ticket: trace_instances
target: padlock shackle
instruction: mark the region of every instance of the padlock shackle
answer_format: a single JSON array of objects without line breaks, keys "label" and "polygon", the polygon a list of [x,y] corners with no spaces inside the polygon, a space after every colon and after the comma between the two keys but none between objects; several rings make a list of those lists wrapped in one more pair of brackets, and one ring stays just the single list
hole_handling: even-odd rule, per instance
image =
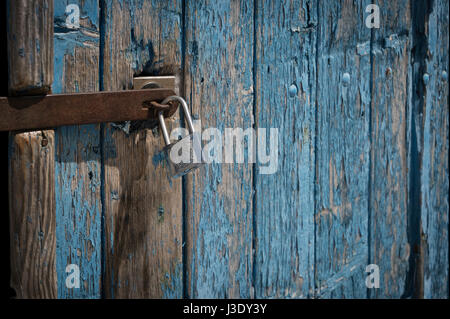
[{"label": "padlock shackle", "polygon": [[[188,127],[190,134],[193,134],[194,132],[194,128],[192,120],[186,101],[182,98],[178,96],[169,96],[162,101],[161,104],[166,104],[171,101],[177,101],[182,105],[185,116],[186,122],[187,120]],[[170,139],[169,142],[168,144],[170,144]],[[166,132],[167,134],[167,129]]]},{"label": "padlock shackle", "polygon": [[171,144],[167,129],[165,123],[163,113],[162,111],[158,113],[158,117],[161,128],[162,134],[163,132],[163,137],[166,144],[167,145]]}]

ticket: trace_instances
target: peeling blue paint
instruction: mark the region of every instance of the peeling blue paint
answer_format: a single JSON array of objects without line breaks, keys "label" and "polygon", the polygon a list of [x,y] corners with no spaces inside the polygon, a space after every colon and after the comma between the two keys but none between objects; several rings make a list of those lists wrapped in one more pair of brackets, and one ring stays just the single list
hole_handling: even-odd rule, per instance
[{"label": "peeling blue paint", "polygon": [[[423,285],[425,297],[448,298],[448,254],[448,163],[448,114],[448,60],[448,38],[440,27],[448,25],[448,1],[432,0],[427,32],[418,37],[410,32],[421,31],[422,25],[411,28],[417,21],[405,14],[391,19],[377,31],[364,27],[364,10],[369,0],[342,3],[292,0],[287,2],[257,0],[228,3],[185,2],[185,33],[177,41],[177,46],[185,46],[186,74],[192,82],[185,89],[195,114],[206,127],[276,127],[280,129],[278,173],[261,176],[259,165],[208,165],[192,176],[192,188],[185,189],[186,223],[190,226],[186,275],[181,262],[161,271],[161,287],[164,298],[181,298],[184,290],[190,298],[254,297],[263,298],[358,298],[407,297],[415,285]],[[56,194],[58,294],[60,298],[97,298],[101,296],[101,252],[100,153],[93,150],[101,144],[99,130],[94,126],[60,128],[56,130]],[[84,25],[81,30],[64,29],[65,7],[70,1],[55,1],[55,93],[65,92],[65,59],[74,57],[75,50],[100,46],[98,1],[79,1]],[[151,2],[160,21],[169,21],[158,39],[144,40],[143,35],[137,35],[136,12],[142,10],[144,1],[119,1],[131,18],[130,45],[126,50],[135,74],[164,74],[164,57],[155,55],[155,48],[182,26],[182,16],[159,2]],[[130,135],[130,121],[105,130],[102,143],[104,159],[116,158],[117,154],[113,133],[117,128]],[[364,283],[366,265],[372,262],[380,264],[384,287],[368,292]],[[65,285],[67,263],[79,264],[83,283],[80,291],[68,290]],[[114,298],[114,288],[135,285],[126,279],[115,278],[112,270],[110,296]],[[163,152],[150,155],[155,169],[162,169],[166,157]],[[117,242],[112,231],[104,237],[110,240],[110,257],[115,255]],[[416,278],[419,256],[424,258],[423,283]],[[148,259],[156,256],[158,249],[145,245],[144,252]],[[413,243],[424,249],[425,256],[413,255]],[[387,4],[382,6],[382,16],[390,16],[394,10]],[[429,49],[429,53],[417,51],[415,60],[409,56],[414,45],[418,50]],[[108,200],[120,200],[118,192],[109,192]],[[424,100],[418,104],[414,88],[418,88]],[[113,230],[116,222],[112,216],[107,222]],[[157,243],[159,249],[165,249],[168,240]],[[72,90],[79,91],[82,83],[75,82]],[[410,0],[401,0],[403,8],[409,6]],[[126,260],[137,258],[132,254],[124,254]],[[161,207],[156,213],[160,217],[166,214]],[[183,275],[189,276],[186,281],[187,287],[183,287]],[[86,168],[85,176],[81,176],[81,164]],[[106,8],[112,7],[112,0],[106,0]]]},{"label": "peeling blue paint", "polygon": [[[317,22],[317,4],[313,2],[294,1],[285,3],[270,1],[257,1],[255,15],[255,33],[256,45],[255,94],[257,98],[255,105],[256,126],[262,128],[279,127],[278,171],[272,175],[259,175],[259,164],[255,164],[254,181],[256,194],[254,206],[256,206],[254,226],[255,237],[254,286],[256,298],[304,298],[313,296],[314,228],[313,220],[314,208],[314,155],[315,127],[314,116],[315,112],[316,42],[316,27],[305,34],[291,32],[292,28],[302,25],[311,25]],[[287,99],[285,91],[279,89],[279,85],[285,85],[292,82],[298,83],[298,94],[293,98]]]},{"label": "peeling blue paint", "polygon": [[[424,252],[423,287],[423,297],[445,299],[449,298],[449,261],[449,203],[448,199],[449,185],[448,151],[449,147],[449,118],[448,95],[449,89],[447,79],[449,43],[448,31],[449,19],[449,2],[445,0],[436,0],[431,3],[429,19],[425,20],[428,24],[422,28],[427,31],[426,39],[427,43],[422,45],[427,48],[424,63],[424,68],[429,76],[426,86],[423,98],[423,121],[422,134],[423,138],[422,157],[422,168],[420,172],[420,186],[421,198],[420,203],[421,241],[421,248]],[[442,78],[438,75],[442,71]]]},{"label": "peeling blue paint", "polygon": [[[101,292],[100,282],[101,274],[101,224],[100,179],[100,154],[94,151],[94,146],[99,145],[100,139],[99,130],[97,125],[63,127],[55,129],[55,192],[56,214],[56,267],[59,298],[100,298]],[[69,91],[80,91],[77,84],[73,87],[67,87],[68,80],[64,77],[73,75],[67,73],[66,58],[70,56],[74,58],[75,50],[79,50],[87,46],[98,48],[99,44],[98,37],[87,35],[81,30],[61,33],[55,32],[55,48],[54,81],[52,88],[54,93],[63,93]],[[98,26],[98,7],[97,1],[88,1],[70,1],[79,5],[81,15]],[[67,288],[65,282],[68,274],[64,271],[69,264],[75,264],[79,267],[81,280],[80,288]],[[55,28],[60,27],[59,22],[65,14],[65,7],[68,1],[55,1]],[[99,89],[91,86],[90,91]]]},{"label": "peeling blue paint", "polygon": [[[234,296],[251,297],[252,261],[252,197],[251,164],[232,164],[228,165],[212,164],[199,169],[192,177],[192,188],[188,190],[186,206],[191,208],[187,213],[188,224],[193,226],[189,231],[193,241],[192,250],[187,252],[190,286],[186,288],[189,298],[224,298]],[[193,1],[185,4],[187,72],[192,81],[186,92],[194,113],[198,112],[204,128],[215,127],[222,131],[227,127],[253,127],[253,72],[253,3],[247,1],[204,3]],[[215,105],[207,112],[202,111],[206,105]],[[200,100],[201,105],[197,105],[192,101],[193,97]],[[240,26],[238,31],[234,27],[238,22]],[[228,185],[222,183],[227,179]]]},{"label": "peeling blue paint", "polygon": [[183,289],[182,285],[183,267],[182,263],[177,263],[174,269],[169,272],[166,272],[164,276],[161,281],[161,288],[163,292],[163,297],[167,299],[178,299],[182,298],[182,293]]}]

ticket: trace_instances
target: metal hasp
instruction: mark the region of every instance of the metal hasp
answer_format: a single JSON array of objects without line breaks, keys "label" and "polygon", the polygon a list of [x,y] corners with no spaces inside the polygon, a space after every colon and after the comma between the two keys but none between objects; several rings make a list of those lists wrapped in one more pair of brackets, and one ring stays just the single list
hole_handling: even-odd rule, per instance
[{"label": "metal hasp", "polygon": [[168,76],[142,76],[133,78],[133,88],[136,89],[144,89],[161,88],[165,88],[175,90],[176,84],[176,77],[172,75]]},{"label": "metal hasp", "polygon": [[49,128],[60,126],[98,123],[105,122],[116,122],[132,120],[140,120],[157,119],[159,113],[163,112],[164,118],[173,115],[177,108],[176,102],[166,106],[157,104],[166,98],[175,94],[172,89],[163,88],[133,90],[125,91],[48,95],[42,96],[0,97],[0,110],[2,114],[0,118],[0,131],[27,130]]}]

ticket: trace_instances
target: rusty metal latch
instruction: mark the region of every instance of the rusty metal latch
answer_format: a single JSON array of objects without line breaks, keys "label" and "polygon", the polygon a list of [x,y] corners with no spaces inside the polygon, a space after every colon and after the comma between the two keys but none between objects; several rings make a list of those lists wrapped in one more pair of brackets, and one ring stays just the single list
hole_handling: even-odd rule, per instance
[{"label": "rusty metal latch", "polygon": [[8,131],[41,129],[67,125],[74,125],[107,122],[121,122],[119,121],[158,119],[158,114],[162,112],[164,117],[169,117],[173,115],[178,107],[178,103],[170,103],[166,105],[158,104],[165,99],[176,94],[173,89],[161,88],[110,92],[80,93],[72,94],[63,94],[39,96],[5,97],[0,97],[0,131]]}]

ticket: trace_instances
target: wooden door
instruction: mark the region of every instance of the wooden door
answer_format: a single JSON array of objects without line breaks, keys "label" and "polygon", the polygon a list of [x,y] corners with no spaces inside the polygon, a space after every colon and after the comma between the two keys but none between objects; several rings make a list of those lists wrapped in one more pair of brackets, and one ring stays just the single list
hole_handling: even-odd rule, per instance
[{"label": "wooden door", "polygon": [[[11,283],[19,298],[430,298],[448,298],[448,35],[448,1],[376,0],[380,15],[380,28],[367,28],[369,0],[322,1],[318,0],[141,1],[77,0],[45,1],[33,0],[27,9],[53,16],[53,47],[41,47],[39,42],[32,42],[32,51],[54,50],[53,70],[40,68],[44,78],[52,78],[52,93],[132,90],[134,77],[142,75],[176,75],[177,93],[188,101],[194,120],[201,120],[201,129],[278,128],[277,169],[273,174],[261,174],[262,163],[211,163],[180,179],[170,179],[160,153],[164,141],[155,123],[113,123],[60,127],[53,130],[10,133],[9,152]],[[379,265],[381,287],[368,290],[366,282],[368,264]],[[66,280],[79,270],[80,286],[75,288]],[[169,129],[182,125],[179,115],[168,121]]]}]

